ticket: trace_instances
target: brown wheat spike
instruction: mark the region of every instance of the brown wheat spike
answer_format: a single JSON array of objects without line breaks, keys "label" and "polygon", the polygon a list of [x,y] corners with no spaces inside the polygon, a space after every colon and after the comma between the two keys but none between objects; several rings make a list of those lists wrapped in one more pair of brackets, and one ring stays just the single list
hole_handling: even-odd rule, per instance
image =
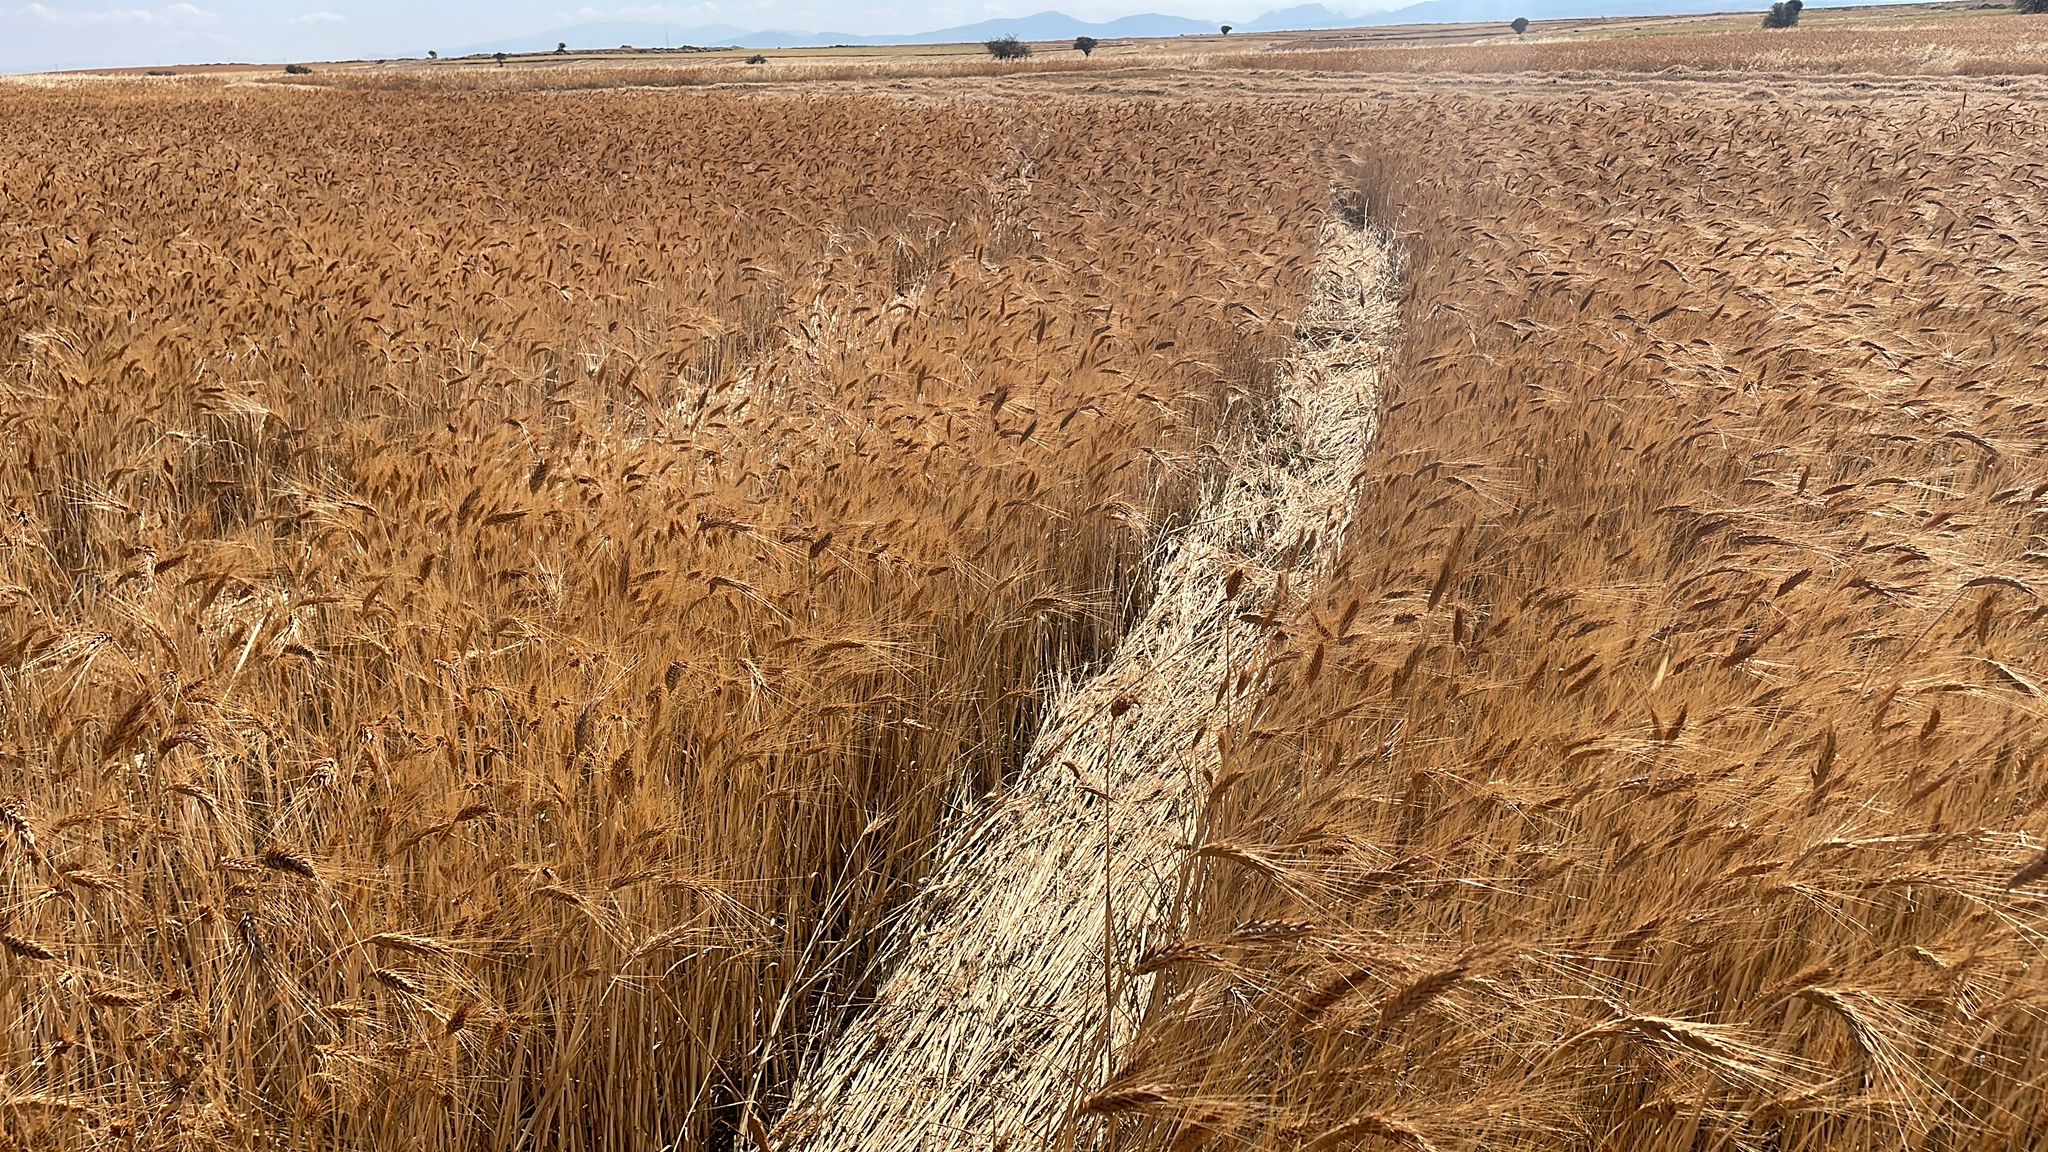
[{"label": "brown wheat spike", "polygon": [[32,854],[36,849],[36,840],[33,829],[25,814],[25,810],[19,798],[9,797],[0,801],[0,825],[4,825]]},{"label": "brown wheat spike", "polygon": [[1108,1116],[1137,1111],[1164,1103],[1168,1100],[1167,1092],[1171,1086],[1136,1085],[1119,1088],[1111,1088],[1092,1094],[1083,1101],[1079,1109],[1080,1115],[1097,1116]]},{"label": "brown wheat spike", "polygon": [[1356,1117],[1321,1133],[1308,1142],[1306,1148],[1318,1150],[1352,1147],[1365,1138],[1372,1138],[1419,1152],[1434,1152],[1437,1146],[1425,1138],[1418,1129],[1398,1119],[1383,1115],[1369,1114]]},{"label": "brown wheat spike", "polygon": [[452,951],[451,946],[440,940],[412,934],[395,932],[383,932],[367,938],[362,942],[368,946],[386,948],[422,956],[444,956]]},{"label": "brown wheat spike", "polygon": [[0,942],[10,954],[28,960],[44,962],[57,960],[56,952],[38,943],[13,934],[0,934]]},{"label": "brown wheat spike", "polygon": [[372,977],[387,986],[415,997],[426,997],[425,987],[405,973],[390,969],[380,968],[372,971]]},{"label": "brown wheat spike", "polygon": [[2032,883],[2048,875],[2048,851],[2043,851],[2014,872],[2005,883],[2005,887],[2009,890],[2017,889]]},{"label": "brown wheat spike", "polygon": [[273,846],[265,849],[260,858],[262,865],[274,871],[285,872],[307,879],[317,879],[317,874],[311,862],[303,855],[279,846]]}]

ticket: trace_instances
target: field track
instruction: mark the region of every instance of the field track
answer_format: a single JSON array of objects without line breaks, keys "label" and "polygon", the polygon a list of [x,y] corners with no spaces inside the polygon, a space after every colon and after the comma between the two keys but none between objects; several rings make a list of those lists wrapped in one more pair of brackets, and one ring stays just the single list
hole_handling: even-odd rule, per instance
[{"label": "field track", "polygon": [[[817,1055],[770,1143],[777,1149],[967,1149],[1054,1146],[1081,1096],[1106,1082],[1105,1006],[1116,1004],[1106,1043],[1111,1053],[1133,1035],[1152,991],[1141,957],[1170,935],[1185,859],[1225,750],[1217,734],[1255,708],[1272,621],[1325,573],[1350,518],[1354,478],[1375,435],[1379,376],[1395,321],[1393,242],[1376,228],[1332,224],[1292,357],[1226,450],[1231,467],[1161,563],[1154,600],[1100,672],[1060,692],[1018,781],[951,836],[932,881],[901,917],[876,999]],[[1114,946],[1105,941],[1105,908],[1114,924]]]}]

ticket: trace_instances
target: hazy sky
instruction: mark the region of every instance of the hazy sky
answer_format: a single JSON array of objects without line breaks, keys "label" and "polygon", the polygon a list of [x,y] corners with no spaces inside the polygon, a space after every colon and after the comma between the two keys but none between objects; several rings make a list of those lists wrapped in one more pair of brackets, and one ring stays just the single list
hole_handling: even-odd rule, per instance
[{"label": "hazy sky", "polygon": [[[480,43],[579,23],[609,21],[658,22],[686,28],[714,25],[877,34],[919,31],[1054,8],[1083,19],[1100,20],[1158,10],[1199,19],[1246,19],[1302,0],[1019,0],[1005,3],[953,0],[930,6],[881,0],[840,4],[810,0],[709,0],[664,4],[577,4],[554,0],[197,0],[165,4],[138,0],[0,0],[0,72],[76,67],[410,55]],[[1355,0],[1329,6],[1357,10],[1394,5]]]}]

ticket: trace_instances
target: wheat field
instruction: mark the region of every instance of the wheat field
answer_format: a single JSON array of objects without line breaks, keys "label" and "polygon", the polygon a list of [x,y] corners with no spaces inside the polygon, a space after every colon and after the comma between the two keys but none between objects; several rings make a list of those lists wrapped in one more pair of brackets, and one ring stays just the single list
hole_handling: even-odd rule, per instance
[{"label": "wheat field", "polygon": [[[622,75],[39,81],[0,92],[0,1149],[728,1149],[769,1142],[797,1084],[889,978],[902,918],[976,806],[1009,793],[1060,688],[1105,667],[1152,602],[1160,564],[1277,409],[1332,223],[1386,230],[1399,314],[1342,546],[1313,586],[1254,571],[1256,645],[1224,660],[1194,819],[1147,833],[1181,855],[1168,924],[1101,966],[1149,989],[1126,1043],[1061,1089],[1059,1144],[1128,1149],[1984,1149],[2030,1147],[2044,1118],[2048,831],[2038,770],[2048,746],[2048,342],[2048,115],[2026,67],[1985,51],[1988,16],[1930,42],[1983,65],[1906,68],[1893,30],[1831,30],[1758,66],[1750,32],[1571,48],[1546,81],[1486,44],[1445,65],[1351,49],[1039,72],[796,75],[745,86]],[[1722,77],[1647,76],[1654,52]],[[1853,89],[1831,78],[1890,71],[1921,78]]]},{"label": "wheat field", "polygon": [[[857,981],[879,917],[924,869],[923,846],[950,805],[997,783],[1031,725],[1045,671],[1097,658],[1142,583],[1142,553],[1200,481],[1212,432],[1260,388],[1265,341],[1312,257],[1315,182],[1272,169],[1271,157],[1316,153],[1284,108],[1127,116],[1051,107],[1021,125],[991,110],[920,111],[867,100],[693,102],[686,118],[652,98],[414,98],[219,92],[161,98],[121,91],[33,95],[8,138],[8,198],[25,210],[0,256],[6,290],[4,680],[6,1129],[17,1139],[207,1146],[623,1146],[647,1138],[713,1143],[750,1097],[765,1097],[814,1011]],[[1241,193],[1255,171],[1275,180],[1262,204]]]},{"label": "wheat field", "polygon": [[1425,106],[1366,108],[1357,131],[1384,144],[1349,176],[1407,238],[1406,333],[1344,569],[1276,629],[1263,712],[1231,731],[1185,933],[1137,961],[1174,986],[1113,1082],[1088,1103],[1132,1146],[1724,1149],[2016,1149],[2037,1144],[2044,1114],[2048,832],[2040,779],[2048,645],[2048,365],[2042,110],[2018,101],[1727,102],[1628,93],[1500,100],[1442,95]]}]

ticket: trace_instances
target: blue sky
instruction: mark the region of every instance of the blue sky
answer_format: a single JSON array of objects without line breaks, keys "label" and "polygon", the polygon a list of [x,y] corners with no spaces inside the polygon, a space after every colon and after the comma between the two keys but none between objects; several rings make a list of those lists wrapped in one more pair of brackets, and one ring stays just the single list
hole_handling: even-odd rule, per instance
[{"label": "blue sky", "polygon": [[[659,22],[685,28],[717,24],[879,34],[919,31],[1052,8],[1095,21],[1152,10],[1195,18],[1242,19],[1301,0],[1019,0],[1009,3],[957,0],[931,6],[881,2],[837,4],[815,0],[701,0],[664,4],[581,4],[550,0],[205,0],[158,3],[141,0],[0,0],[0,71],[27,71],[74,67],[414,55],[586,22]],[[1356,8],[1392,6],[1358,0]]]}]

